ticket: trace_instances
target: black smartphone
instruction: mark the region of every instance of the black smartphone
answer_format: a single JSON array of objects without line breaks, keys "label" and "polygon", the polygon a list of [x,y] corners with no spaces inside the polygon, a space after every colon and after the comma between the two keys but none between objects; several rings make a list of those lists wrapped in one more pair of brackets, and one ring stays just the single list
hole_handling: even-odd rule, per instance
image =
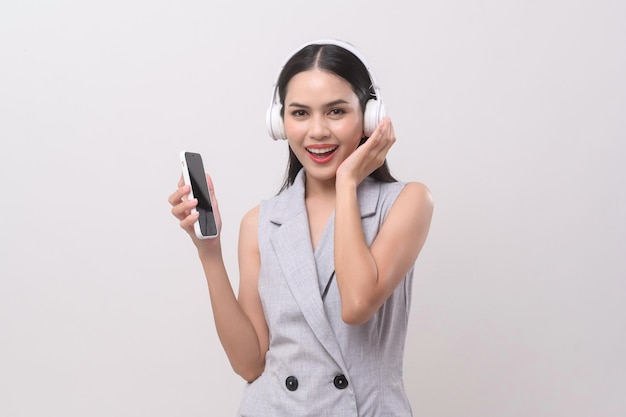
[{"label": "black smartphone", "polygon": [[197,237],[201,239],[209,239],[217,237],[218,231],[210,193],[206,179],[206,175],[201,155],[193,152],[181,151],[180,156],[184,182],[192,187],[188,197],[189,199],[196,198],[198,201],[195,211],[199,212],[198,220],[194,223],[194,230]]}]

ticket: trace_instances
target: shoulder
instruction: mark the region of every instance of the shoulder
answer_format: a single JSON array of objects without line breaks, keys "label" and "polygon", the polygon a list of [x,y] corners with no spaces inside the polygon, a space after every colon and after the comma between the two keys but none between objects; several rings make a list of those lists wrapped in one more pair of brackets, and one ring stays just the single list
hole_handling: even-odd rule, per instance
[{"label": "shoulder", "polygon": [[420,217],[429,222],[434,208],[434,200],[430,189],[422,183],[418,182],[408,182],[404,184],[393,205],[393,211],[397,214],[411,218]]},{"label": "shoulder", "polygon": [[432,198],[431,192],[427,186],[420,182],[414,181],[410,182],[400,181],[396,181],[394,182],[375,182],[375,184],[378,184],[383,193],[401,193],[410,194],[416,196],[420,196],[423,198]]},{"label": "shoulder", "polygon": [[434,204],[433,196],[430,190],[427,186],[422,183],[418,182],[408,182],[404,184],[403,182],[404,186],[400,194],[405,199],[411,200],[415,203],[427,204],[432,205]]},{"label": "shoulder", "polygon": [[244,238],[249,237],[256,238],[257,234],[259,219],[260,205],[257,205],[244,214],[241,221],[240,226],[240,239],[246,239]]},{"label": "shoulder", "polygon": [[377,182],[375,183],[379,188],[378,204],[384,215],[393,207],[399,206],[404,207],[414,207],[419,206],[425,208],[432,207],[433,203],[432,195],[429,189],[423,184],[419,182],[406,182],[398,181],[396,182]]},{"label": "shoulder", "polygon": [[249,210],[245,213],[242,219],[242,224],[247,223],[258,221],[259,213],[261,205],[257,205]]},{"label": "shoulder", "polygon": [[[378,247],[382,246],[392,248],[397,248],[398,253],[403,252],[411,262],[406,265],[414,263],[427,237],[431,223],[434,204],[430,190],[423,184],[418,182],[406,182],[402,187],[383,220],[383,223],[376,239]],[[389,255],[393,258],[396,255]],[[401,252],[399,248],[403,248]]]}]

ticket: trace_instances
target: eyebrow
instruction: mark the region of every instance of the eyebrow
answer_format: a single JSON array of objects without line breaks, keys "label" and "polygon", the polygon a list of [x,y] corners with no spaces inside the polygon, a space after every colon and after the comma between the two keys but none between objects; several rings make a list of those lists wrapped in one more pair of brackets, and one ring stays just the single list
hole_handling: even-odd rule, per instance
[{"label": "eyebrow", "polygon": [[[331,107],[342,104],[349,104],[349,102],[345,100],[341,99],[338,99],[325,104],[324,103],[324,107]],[[293,102],[289,103],[288,107],[294,107],[307,109],[311,108],[309,106],[296,102]]]}]

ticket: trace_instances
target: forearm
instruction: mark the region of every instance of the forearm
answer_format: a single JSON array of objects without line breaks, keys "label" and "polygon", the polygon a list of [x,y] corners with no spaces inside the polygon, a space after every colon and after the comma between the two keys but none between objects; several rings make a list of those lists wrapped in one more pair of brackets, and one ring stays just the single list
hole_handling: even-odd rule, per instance
[{"label": "forearm", "polygon": [[336,277],[342,304],[342,316],[345,322],[352,324],[360,324],[370,318],[376,307],[373,299],[378,283],[378,271],[376,262],[367,244],[363,230],[357,197],[356,184],[348,182],[338,182],[336,192],[334,247],[334,253]]},{"label": "forearm", "polygon": [[235,372],[250,382],[260,375],[264,367],[265,353],[261,351],[259,340],[251,321],[244,311],[239,303],[232,287],[225,268],[220,247],[208,252],[198,251],[207,281],[215,324],[219,339]]}]

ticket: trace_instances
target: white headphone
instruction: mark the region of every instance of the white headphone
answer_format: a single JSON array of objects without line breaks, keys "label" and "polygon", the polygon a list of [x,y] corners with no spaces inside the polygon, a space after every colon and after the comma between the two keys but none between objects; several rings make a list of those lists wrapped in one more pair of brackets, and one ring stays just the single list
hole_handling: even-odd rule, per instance
[{"label": "white headphone", "polygon": [[[370,99],[366,104],[364,112],[364,134],[369,137],[373,132],[381,120],[387,116],[387,112],[386,107],[382,101],[381,93],[378,84],[367,63],[358,51],[351,45],[345,42],[331,39],[322,39],[316,41],[310,42],[302,46],[289,55],[281,67],[280,73],[288,61],[297,53],[304,48],[311,45],[335,45],[344,48],[356,56],[363,64],[366,68],[368,72],[372,87],[376,95],[376,99]],[[269,135],[273,140],[287,139],[281,114],[282,107],[278,92],[278,76],[274,85],[272,97],[270,105],[266,113],[266,124]]]}]

